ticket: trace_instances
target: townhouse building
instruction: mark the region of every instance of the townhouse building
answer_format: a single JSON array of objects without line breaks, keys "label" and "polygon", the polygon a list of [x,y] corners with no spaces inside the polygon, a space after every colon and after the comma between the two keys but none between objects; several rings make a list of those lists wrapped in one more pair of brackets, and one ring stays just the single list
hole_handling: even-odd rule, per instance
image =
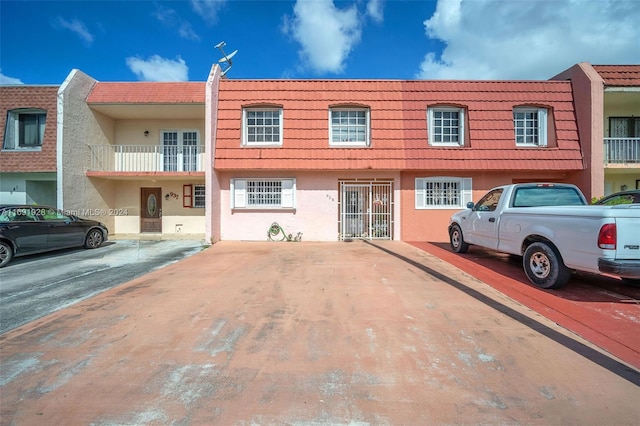
[{"label": "townhouse building", "polygon": [[[605,144],[605,79],[588,63],[579,63],[549,80],[529,81],[313,80],[237,80],[224,77],[218,65],[213,66],[206,82],[144,83],[99,82],[75,69],[59,89],[58,170],[58,205],[102,219],[114,234],[174,238],[184,235],[202,237],[208,241],[229,240],[265,240],[272,223],[278,223],[288,234],[302,233],[304,240],[325,241],[360,239],[385,239],[446,242],[448,217],[493,186],[513,182],[546,181],[576,183],[588,197],[598,197],[617,188],[619,181],[604,177],[608,171]],[[627,89],[614,93],[630,96],[633,105],[633,93]],[[631,171],[627,185],[633,183]]]},{"label": "townhouse building", "polygon": [[23,203],[55,206],[56,202],[57,114],[57,92],[59,86],[47,85],[2,85],[0,89],[0,127],[3,133],[2,145],[0,151],[0,204],[23,204]]},{"label": "townhouse building", "polygon": [[603,125],[604,169],[604,195],[629,189],[640,189],[640,65],[594,65],[594,69],[603,78],[604,92]]},{"label": "townhouse building", "polygon": [[113,234],[122,236],[143,235],[182,237],[203,237],[205,228],[204,190],[206,154],[203,138],[205,122],[205,82],[170,83],[119,82],[99,82],[78,70],[73,70],[61,86],[59,94],[60,124],[58,139],[59,157],[59,203],[65,211],[103,221]]}]

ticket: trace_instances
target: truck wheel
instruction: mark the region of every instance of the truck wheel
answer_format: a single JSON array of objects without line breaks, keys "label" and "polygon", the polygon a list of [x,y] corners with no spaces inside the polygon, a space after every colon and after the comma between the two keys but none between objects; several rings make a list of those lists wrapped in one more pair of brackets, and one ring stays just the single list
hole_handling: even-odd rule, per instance
[{"label": "truck wheel", "polygon": [[462,232],[458,224],[454,224],[451,228],[449,233],[450,239],[450,245],[453,252],[460,253],[465,253],[468,251],[469,245],[464,241]]},{"label": "truck wheel", "polygon": [[3,267],[8,264],[11,260],[13,256],[13,252],[12,248],[10,244],[3,241],[0,241],[0,268]]},{"label": "truck wheel", "polygon": [[550,289],[562,287],[567,283],[571,275],[571,271],[565,266],[559,254],[555,248],[544,242],[535,242],[527,247],[523,259],[523,268],[529,280],[538,287],[545,289]]}]

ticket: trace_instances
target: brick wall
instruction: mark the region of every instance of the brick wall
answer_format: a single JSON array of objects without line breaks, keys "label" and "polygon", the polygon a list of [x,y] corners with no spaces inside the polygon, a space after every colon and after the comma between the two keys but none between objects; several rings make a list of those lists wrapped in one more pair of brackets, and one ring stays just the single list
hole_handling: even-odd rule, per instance
[{"label": "brick wall", "polygon": [[19,85],[15,86],[0,86],[0,128],[3,144],[6,127],[7,111],[17,108],[37,108],[46,110],[45,130],[43,143],[40,151],[33,151],[23,152],[7,150],[0,150],[0,172],[56,172],[57,102],[57,93],[59,86],[40,86]]}]

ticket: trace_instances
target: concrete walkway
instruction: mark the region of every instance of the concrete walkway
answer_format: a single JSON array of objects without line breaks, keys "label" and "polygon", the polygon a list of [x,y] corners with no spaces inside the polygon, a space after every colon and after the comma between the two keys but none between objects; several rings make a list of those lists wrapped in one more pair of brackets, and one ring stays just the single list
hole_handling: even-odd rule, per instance
[{"label": "concrete walkway", "polygon": [[407,244],[393,241],[355,243],[219,243],[202,252],[0,336],[0,417],[2,424],[164,424],[279,425],[570,424],[640,424],[640,372],[433,255]]}]

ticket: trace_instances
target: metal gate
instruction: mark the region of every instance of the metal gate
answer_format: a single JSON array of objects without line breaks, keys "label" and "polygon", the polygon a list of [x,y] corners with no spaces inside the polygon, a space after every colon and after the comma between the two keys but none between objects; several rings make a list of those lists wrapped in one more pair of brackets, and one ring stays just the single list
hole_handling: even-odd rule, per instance
[{"label": "metal gate", "polygon": [[340,196],[339,203],[340,209],[339,228],[340,240],[357,238],[368,239],[391,239],[392,234],[393,216],[392,181],[367,181],[340,181]]}]

